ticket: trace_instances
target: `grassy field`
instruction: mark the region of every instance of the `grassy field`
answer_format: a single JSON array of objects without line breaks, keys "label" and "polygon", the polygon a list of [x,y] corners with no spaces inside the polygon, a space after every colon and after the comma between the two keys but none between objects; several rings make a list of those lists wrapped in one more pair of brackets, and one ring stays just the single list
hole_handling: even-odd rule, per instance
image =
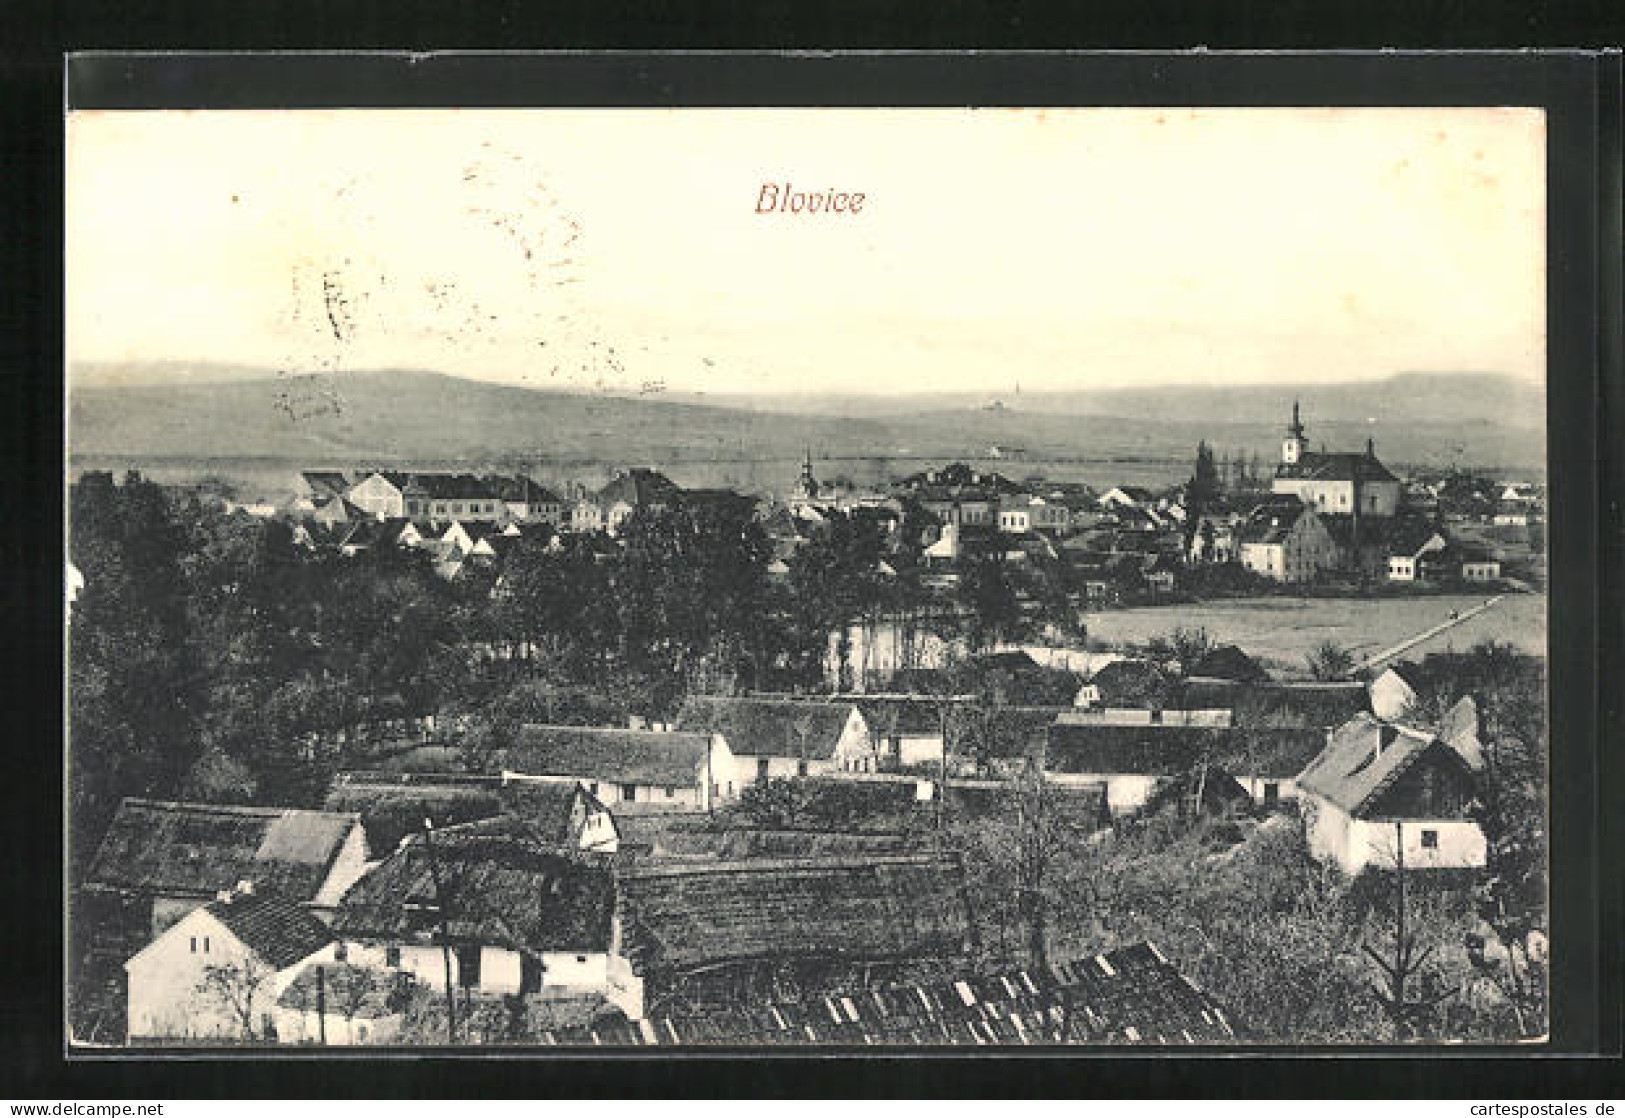
[{"label": "grassy field", "polygon": [[[1182,627],[1203,628],[1218,643],[1233,643],[1273,668],[1303,671],[1305,656],[1321,642],[1331,640],[1362,657],[1378,652],[1447,620],[1452,610],[1464,613],[1492,596],[1484,594],[1363,600],[1262,598],[1198,604],[1101,611],[1088,616],[1089,636],[1109,644],[1140,643]],[[1495,607],[1408,650],[1406,658],[1451,649],[1462,650],[1487,639],[1508,642],[1525,651],[1546,655],[1546,597],[1540,594],[1508,594]]]}]

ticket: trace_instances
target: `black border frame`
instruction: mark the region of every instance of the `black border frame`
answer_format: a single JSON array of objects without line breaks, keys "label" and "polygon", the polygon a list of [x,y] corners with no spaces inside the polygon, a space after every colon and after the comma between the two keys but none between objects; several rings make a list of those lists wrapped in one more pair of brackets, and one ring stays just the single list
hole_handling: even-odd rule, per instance
[{"label": "black border frame", "polygon": [[[1282,1076],[1281,1059],[1308,1050],[1245,1051],[1248,1094],[1277,1095],[1294,1081],[1371,1087],[1361,1064],[1381,1057],[1386,1089],[1419,1094],[1430,1061],[1456,1083],[1445,1094],[1484,1094],[1501,1082],[1557,1094],[1589,1075],[1557,1050],[1619,1051],[1621,874],[1600,855],[1618,848],[1619,758],[1599,751],[1603,727],[1621,728],[1620,697],[1599,684],[1625,677],[1618,655],[1620,587],[1617,484],[1623,479],[1617,434],[1625,409],[1620,381],[1620,264],[1619,197],[1620,58],[1570,51],[1545,54],[1022,54],[793,54],[645,53],[265,55],[78,55],[66,63],[73,108],[757,105],[1535,105],[1548,112],[1548,438],[1552,509],[1551,627],[1552,739],[1589,746],[1553,748],[1553,886],[1554,1012],[1552,1045],[1538,1048],[1409,1050],[1325,1049],[1306,1079]],[[1000,1071],[999,1093],[1052,1092],[1072,1072],[1119,1089],[1174,1093],[1195,1085],[1190,1073],[1214,1062],[1190,1052],[1090,1054],[1000,1054],[993,1060],[958,1051],[842,1062],[840,1082],[817,1081],[818,1055],[680,1056],[554,1054],[546,1075],[586,1090],[625,1087],[634,1065],[644,1093],[690,1088],[700,1067],[723,1069],[732,1090],[772,1095],[799,1081],[821,1094],[882,1088],[887,1093],[937,1094]],[[463,1092],[469,1082],[497,1069],[512,1089],[536,1091],[542,1082],[484,1054],[443,1059],[363,1065],[332,1059],[187,1061],[187,1094],[229,1094],[314,1071],[333,1097]],[[141,1080],[168,1081],[180,1060],[92,1059],[65,1065],[54,1062],[61,1034],[48,1028],[7,1045],[29,1083],[102,1082],[128,1097]],[[48,281],[34,309],[60,298],[60,160],[43,175],[55,223],[21,243],[55,255],[33,261],[33,273]],[[9,379],[33,438],[60,436],[61,403]],[[54,303],[56,329],[26,367],[60,370],[60,302]],[[28,1003],[35,1021],[59,1025],[60,983]],[[28,644],[60,649],[59,616],[51,610]],[[49,556],[37,569],[39,600],[54,604],[57,569]],[[53,463],[28,477],[55,492],[60,511],[60,481]],[[54,896],[38,898],[49,925],[61,909]],[[60,955],[44,961],[44,976],[60,979]],[[60,676],[42,693],[60,696]],[[1327,1075],[1348,1066],[1356,1079]]]}]

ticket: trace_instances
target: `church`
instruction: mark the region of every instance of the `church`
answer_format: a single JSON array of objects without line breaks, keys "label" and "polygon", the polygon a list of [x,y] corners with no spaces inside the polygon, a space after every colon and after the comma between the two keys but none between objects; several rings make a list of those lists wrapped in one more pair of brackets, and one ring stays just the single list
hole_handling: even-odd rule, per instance
[{"label": "church", "polygon": [[1391,518],[1398,513],[1401,483],[1376,457],[1373,441],[1368,439],[1365,453],[1337,453],[1308,451],[1298,403],[1294,401],[1292,421],[1282,447],[1282,459],[1272,483],[1273,493],[1295,495],[1308,507],[1320,514]]}]

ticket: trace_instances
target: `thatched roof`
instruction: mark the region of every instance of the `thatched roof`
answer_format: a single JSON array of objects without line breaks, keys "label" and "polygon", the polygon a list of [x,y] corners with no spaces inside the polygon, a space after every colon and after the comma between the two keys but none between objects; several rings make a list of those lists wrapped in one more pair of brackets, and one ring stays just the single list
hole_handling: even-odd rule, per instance
[{"label": "thatched roof", "polygon": [[1356,715],[1370,710],[1368,688],[1360,682],[1272,683],[1247,683],[1203,677],[1191,677],[1171,696],[1167,706],[1179,709],[1232,709],[1236,726],[1269,727],[1297,726],[1326,729],[1340,725]]},{"label": "thatched roof", "polygon": [[371,851],[382,853],[394,850],[405,836],[420,831],[425,817],[444,828],[509,814],[524,820],[540,836],[563,847],[572,843],[579,805],[595,806],[597,802],[573,781],[503,781],[496,777],[398,775],[372,772],[339,773],[324,805],[330,811],[349,811],[361,816]]},{"label": "thatched roof", "polygon": [[1142,943],[1037,969],[971,974],[949,979],[709,1012],[703,1015],[631,1022],[624,1019],[544,1032],[543,1042],[564,1045],[888,1045],[1209,1044],[1234,1042],[1237,1033],[1222,1009],[1178,971],[1152,943]]},{"label": "thatched roof", "polygon": [[345,893],[334,918],[333,930],[348,936],[389,941],[425,940],[438,931],[442,903],[453,941],[552,951],[600,952],[607,946],[612,894],[609,871],[601,861],[576,859],[560,853],[554,844],[530,831],[522,820],[506,817],[435,832],[431,856],[422,836],[415,836]]},{"label": "thatched roof", "polygon": [[540,776],[557,776],[634,785],[675,787],[692,786],[701,781],[710,742],[707,734],[695,733],[531,724],[521,729],[517,746],[505,751],[498,762],[504,771]]},{"label": "thatched roof", "polygon": [[1205,760],[1235,775],[1283,779],[1295,778],[1319,753],[1325,744],[1324,732],[1314,729],[1240,729],[1221,727],[1157,724],[1071,723],[1057,723],[1051,730],[1045,756],[1045,770],[1057,773],[1110,773],[1172,776],[1190,771]]},{"label": "thatched roof", "polygon": [[320,890],[340,850],[361,819],[350,813],[173,802],[128,798],[122,802],[94,860],[89,877],[91,885],[169,895],[207,897],[247,879],[262,892],[272,892],[297,901],[311,901]]},{"label": "thatched roof", "polygon": [[278,895],[256,891],[252,893],[236,893],[208,904],[205,910],[226,927],[247,947],[273,969],[280,970],[299,962],[334,941],[334,936],[326,925],[300,904]]},{"label": "thatched roof", "polygon": [[737,755],[800,758],[811,760],[831,760],[848,721],[856,708],[850,703],[743,697],[696,696],[685,701],[675,724],[682,730],[722,734],[731,752]]},{"label": "thatched roof", "polygon": [[638,974],[718,963],[792,958],[801,961],[818,959],[883,960],[923,957],[957,957],[964,949],[971,930],[962,870],[957,858],[932,855],[869,856],[853,859],[801,860],[749,860],[695,865],[643,862],[617,869],[617,902],[623,929],[623,949]]}]

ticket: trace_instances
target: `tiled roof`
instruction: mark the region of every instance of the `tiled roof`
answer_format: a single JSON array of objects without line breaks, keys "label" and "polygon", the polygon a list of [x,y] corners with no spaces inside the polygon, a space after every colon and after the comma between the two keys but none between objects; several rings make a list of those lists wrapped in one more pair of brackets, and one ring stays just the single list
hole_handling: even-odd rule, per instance
[{"label": "tiled roof", "polygon": [[1151,662],[1123,659],[1107,664],[1094,673],[1089,682],[1099,689],[1103,704],[1116,705],[1160,700],[1170,686],[1170,681],[1162,670]]},{"label": "tiled roof", "polygon": [[716,963],[783,958],[873,960],[959,956],[971,932],[962,870],[956,856],[921,855],[788,861],[761,859],[695,865],[645,862],[617,867],[617,896],[624,932],[624,949],[637,974]]},{"label": "tiled roof", "polygon": [[511,817],[436,831],[432,840],[432,860],[422,835],[416,835],[353,886],[339,904],[332,926],[339,934],[367,939],[398,940],[426,939],[438,933],[442,903],[453,941],[560,951],[603,951],[608,945],[612,892],[607,864],[568,856]]},{"label": "tiled roof", "polygon": [[302,960],[334,941],[335,937],[326,925],[298,903],[274,894],[257,891],[249,894],[235,893],[228,899],[218,899],[206,905],[206,911],[228,928],[245,945],[275,970],[281,970]]},{"label": "tiled roof", "polygon": [[471,474],[433,473],[418,473],[411,476],[408,488],[436,500],[486,500],[499,499],[501,492],[500,481],[482,479]]},{"label": "tiled roof", "polygon": [[966,974],[954,978],[710,1012],[700,1016],[661,1018],[640,1022],[615,1021],[543,1033],[544,1042],[565,1045],[885,1045],[1218,1044],[1234,1042],[1238,1033],[1222,1009],[1177,970],[1153,944],[1143,943],[1035,969]]},{"label": "tiled roof", "polygon": [[737,755],[798,758],[825,760],[831,759],[855,706],[848,702],[823,702],[745,697],[700,696],[686,700],[675,722],[679,729],[723,734],[731,752]]},{"label": "tiled roof", "polygon": [[653,786],[693,786],[701,779],[710,741],[705,733],[675,732],[531,724],[521,729],[517,745],[503,753],[499,763],[504,771],[540,776],[566,776],[596,781]]},{"label": "tiled roof", "polygon": [[297,901],[309,901],[318,893],[345,840],[360,821],[356,814],[159,801],[127,798],[121,804],[95,858],[90,875],[91,883],[113,888],[174,895],[207,896],[247,879],[260,890],[277,893]]},{"label": "tiled roof", "polygon": [[1274,497],[1254,507],[1245,519],[1236,529],[1237,540],[1244,543],[1271,545],[1283,542],[1301,517],[1309,510],[1295,495],[1288,494]]},{"label": "tiled roof", "polygon": [[[1321,796],[1353,816],[1359,816],[1374,799],[1396,781],[1425,753],[1437,744],[1433,737],[1412,729],[1381,721],[1370,715],[1360,715],[1333,732],[1326,748],[1299,778],[1300,787],[1305,791]],[[1446,748],[1442,751],[1464,767],[1466,762],[1453,750]]]}]

